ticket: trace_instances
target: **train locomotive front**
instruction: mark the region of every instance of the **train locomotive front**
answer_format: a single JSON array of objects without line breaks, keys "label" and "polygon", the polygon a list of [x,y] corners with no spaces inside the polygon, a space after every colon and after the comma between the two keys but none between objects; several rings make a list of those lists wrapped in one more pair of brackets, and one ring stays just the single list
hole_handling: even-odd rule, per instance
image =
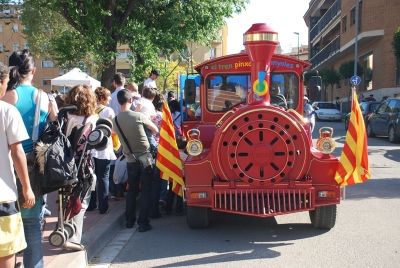
[{"label": "train locomotive front", "polygon": [[[236,106],[226,112],[215,122],[214,127],[206,126],[205,118],[196,125],[197,134],[210,132],[207,137],[213,137],[210,146],[201,152],[192,152],[202,147],[202,138],[198,137],[190,140],[187,149],[190,155],[185,164],[185,197],[187,201],[188,216],[188,225],[192,228],[203,228],[209,225],[210,210],[260,217],[268,217],[310,210],[310,218],[313,225],[318,228],[333,228],[336,218],[336,205],[340,203],[340,188],[334,179],[338,159],[330,154],[332,150],[322,150],[332,145],[332,141],[328,136],[321,144],[320,148],[313,147],[309,126],[299,111],[271,104],[270,87],[271,58],[277,44],[277,33],[265,24],[254,24],[244,35],[244,43],[251,66],[251,86],[247,93],[246,102]],[[303,97],[299,96],[301,106]]]}]

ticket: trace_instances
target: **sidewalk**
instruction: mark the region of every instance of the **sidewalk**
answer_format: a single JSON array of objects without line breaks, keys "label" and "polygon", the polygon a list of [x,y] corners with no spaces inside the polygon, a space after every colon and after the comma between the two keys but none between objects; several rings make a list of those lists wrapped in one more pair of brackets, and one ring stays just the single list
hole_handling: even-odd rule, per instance
[{"label": "sidewalk", "polygon": [[[49,235],[54,231],[57,220],[58,211],[57,196],[57,192],[53,192],[48,195],[48,208],[52,214],[46,217],[46,222],[43,245],[44,262],[46,268],[76,268],[85,267],[88,263],[115,235],[123,227],[125,222],[125,218],[124,214],[125,210],[125,198],[122,198],[118,201],[109,200],[109,210],[106,214],[100,215],[98,210],[90,211],[86,211],[83,228],[82,244],[85,246],[85,250],[76,252],[64,250],[60,248],[53,247],[48,241]],[[22,257],[18,257],[18,261],[22,261]]]}]

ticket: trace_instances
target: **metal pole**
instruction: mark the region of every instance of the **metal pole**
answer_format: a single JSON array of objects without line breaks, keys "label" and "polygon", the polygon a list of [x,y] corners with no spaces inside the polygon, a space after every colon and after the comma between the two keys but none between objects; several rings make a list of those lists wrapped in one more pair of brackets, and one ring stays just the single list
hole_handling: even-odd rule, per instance
[{"label": "metal pole", "polygon": [[359,0],[356,0],[356,4],[355,21],[356,32],[355,35],[355,44],[354,61],[354,76],[358,75],[357,74],[357,63],[358,41],[358,19],[359,13]]},{"label": "metal pole", "polygon": [[299,59],[299,33],[298,32],[294,32],[294,35],[295,33],[298,37],[297,40],[298,38],[298,44],[297,48],[298,48],[297,54],[297,58]]}]

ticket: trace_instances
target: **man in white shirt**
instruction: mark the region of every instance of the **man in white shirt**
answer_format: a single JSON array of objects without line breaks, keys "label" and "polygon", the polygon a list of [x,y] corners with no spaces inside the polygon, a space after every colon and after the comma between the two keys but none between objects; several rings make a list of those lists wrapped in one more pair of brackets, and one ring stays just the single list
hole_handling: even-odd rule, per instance
[{"label": "man in white shirt", "polygon": [[119,72],[115,74],[113,78],[112,84],[115,89],[115,90],[111,95],[111,99],[109,105],[109,107],[113,109],[116,117],[119,114],[120,110],[120,106],[118,102],[117,97],[118,92],[122,89],[124,89],[125,81],[125,76],[123,75],[124,74]]},{"label": "man in white shirt", "polygon": [[158,71],[153,69],[150,74],[149,78],[146,80],[145,80],[144,84],[143,89],[146,88],[151,88],[156,89],[157,87],[155,80],[158,78],[159,74],[159,72]]}]

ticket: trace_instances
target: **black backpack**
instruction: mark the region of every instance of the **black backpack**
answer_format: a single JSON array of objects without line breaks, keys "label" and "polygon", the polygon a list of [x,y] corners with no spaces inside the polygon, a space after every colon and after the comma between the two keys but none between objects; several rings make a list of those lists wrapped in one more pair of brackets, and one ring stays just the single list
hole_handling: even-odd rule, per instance
[{"label": "black backpack", "polygon": [[[41,189],[41,193],[44,194],[57,190],[60,188],[75,184],[78,182],[78,168],[77,168],[80,162],[77,153],[80,148],[85,141],[84,136],[92,130],[92,124],[79,124],[74,118],[70,118],[64,123],[52,123],[48,124],[36,143],[35,148],[36,156],[39,167],[39,171],[42,175],[40,179]],[[81,174],[84,172],[79,172]]]}]

